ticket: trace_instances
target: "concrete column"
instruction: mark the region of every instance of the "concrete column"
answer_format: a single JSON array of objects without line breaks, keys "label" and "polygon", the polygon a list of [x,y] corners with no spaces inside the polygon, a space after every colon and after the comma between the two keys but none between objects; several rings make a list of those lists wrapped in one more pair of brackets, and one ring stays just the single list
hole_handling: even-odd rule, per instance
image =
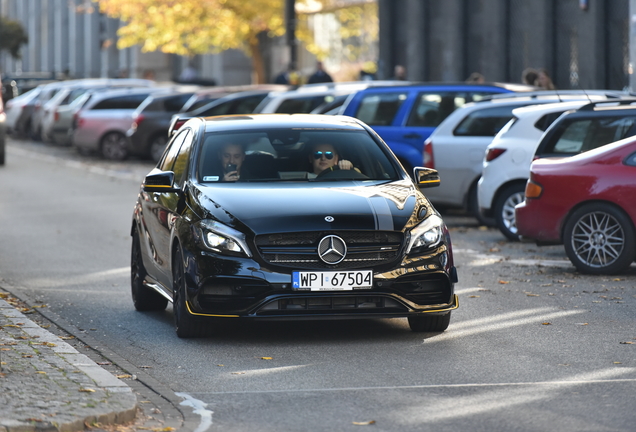
[{"label": "concrete column", "polygon": [[408,12],[406,19],[406,30],[408,43],[406,47],[406,56],[408,60],[406,65],[408,79],[412,81],[426,81],[428,78],[427,64],[429,59],[429,55],[427,47],[427,32],[428,26],[427,1],[417,0],[406,0],[406,9]]},{"label": "concrete column", "polygon": [[396,18],[394,12],[394,0],[378,0],[379,30],[379,49],[378,70],[377,75],[378,79],[390,79],[393,74],[394,57],[393,48],[394,43],[393,28]]}]

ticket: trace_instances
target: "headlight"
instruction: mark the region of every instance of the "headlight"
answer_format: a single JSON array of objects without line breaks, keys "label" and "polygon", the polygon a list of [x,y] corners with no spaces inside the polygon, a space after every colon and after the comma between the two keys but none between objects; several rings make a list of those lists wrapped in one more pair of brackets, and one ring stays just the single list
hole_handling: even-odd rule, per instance
[{"label": "headlight", "polygon": [[194,225],[194,234],[195,238],[200,245],[205,248],[219,253],[240,254],[251,257],[252,255],[248,247],[243,233],[213,220],[202,220]]},{"label": "headlight", "polygon": [[438,245],[442,241],[443,235],[443,220],[434,214],[426,219],[412,230],[411,229],[409,244],[407,250],[407,254],[418,252],[422,250],[428,249]]}]

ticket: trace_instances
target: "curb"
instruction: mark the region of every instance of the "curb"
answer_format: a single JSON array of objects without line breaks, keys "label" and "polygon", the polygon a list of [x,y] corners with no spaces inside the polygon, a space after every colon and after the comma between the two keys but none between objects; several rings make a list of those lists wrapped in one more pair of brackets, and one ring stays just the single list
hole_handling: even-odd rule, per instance
[{"label": "curb", "polygon": [[58,337],[30,320],[14,306],[0,298],[0,355],[1,365],[0,387],[0,432],[60,431],[65,432],[84,431],[86,425],[99,424],[105,425],[128,423],[137,418],[137,398],[130,387]]}]

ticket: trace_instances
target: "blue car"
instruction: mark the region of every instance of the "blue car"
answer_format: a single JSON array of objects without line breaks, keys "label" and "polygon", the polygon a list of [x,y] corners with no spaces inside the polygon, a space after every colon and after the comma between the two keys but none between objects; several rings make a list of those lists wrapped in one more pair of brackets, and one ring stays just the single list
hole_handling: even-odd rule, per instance
[{"label": "blue car", "polygon": [[420,83],[401,86],[379,87],[372,87],[359,91],[350,97],[341,110],[341,114],[357,118],[369,125],[389,146],[409,173],[417,166],[423,166],[423,156],[424,142],[437,126],[452,112],[466,103],[480,100],[495,94],[534,90],[530,86],[510,84],[426,83]]}]

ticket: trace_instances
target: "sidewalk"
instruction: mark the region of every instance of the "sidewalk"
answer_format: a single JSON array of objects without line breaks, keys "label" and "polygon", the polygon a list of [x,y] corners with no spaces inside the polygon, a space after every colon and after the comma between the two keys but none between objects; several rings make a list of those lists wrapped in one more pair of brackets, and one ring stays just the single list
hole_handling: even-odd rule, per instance
[{"label": "sidewalk", "polygon": [[60,338],[33,322],[17,308],[0,297],[0,432],[61,431],[83,431],[86,425],[105,425],[126,423],[134,420],[137,412],[137,399],[130,387]]}]

